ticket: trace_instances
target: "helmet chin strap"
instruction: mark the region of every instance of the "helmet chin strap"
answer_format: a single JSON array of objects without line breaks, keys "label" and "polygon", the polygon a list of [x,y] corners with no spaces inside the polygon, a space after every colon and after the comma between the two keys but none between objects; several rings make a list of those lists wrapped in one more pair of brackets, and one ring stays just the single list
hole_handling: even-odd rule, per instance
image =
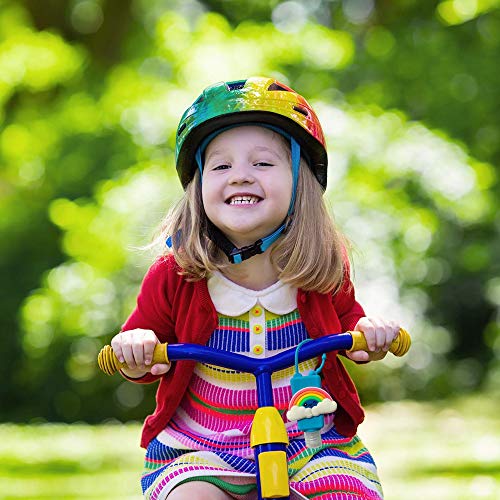
[{"label": "helmet chin strap", "polygon": [[238,248],[229,240],[221,230],[210,221],[208,223],[208,236],[226,255],[231,263],[238,264],[250,258],[255,255],[263,253],[270,247],[287,228],[290,220],[288,216],[285,220],[274,232],[267,236],[254,242],[250,245]]},{"label": "helmet chin strap", "polygon": [[[300,145],[292,136],[281,129],[271,125],[259,123],[253,125],[263,126],[276,132],[290,140],[291,154],[292,180],[292,190],[290,203],[286,217],[279,226],[273,232],[249,245],[238,248],[227,237],[222,231],[209,220],[208,221],[207,232],[208,236],[226,255],[231,263],[238,264],[256,255],[264,253],[280,236],[286,232],[292,220],[295,202],[299,170],[301,151]],[[217,135],[233,126],[218,130],[207,137],[202,143],[198,149],[195,156],[198,166],[200,174],[200,182],[202,182],[203,172],[203,154],[209,142]],[[173,244],[171,236],[166,241],[167,246],[171,248]]]}]

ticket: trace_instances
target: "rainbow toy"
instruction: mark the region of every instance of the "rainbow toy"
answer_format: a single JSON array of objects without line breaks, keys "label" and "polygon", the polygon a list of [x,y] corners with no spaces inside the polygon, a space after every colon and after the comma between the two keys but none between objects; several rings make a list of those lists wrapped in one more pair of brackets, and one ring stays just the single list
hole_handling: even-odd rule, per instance
[{"label": "rainbow toy", "polygon": [[319,430],[323,425],[323,415],[334,412],[337,408],[337,404],[324,389],[317,387],[305,387],[296,392],[292,397],[288,407],[287,417],[289,421],[299,421],[299,430]]},{"label": "rainbow toy", "polygon": [[316,405],[325,399],[329,399],[332,400],[332,398],[324,389],[316,387],[305,387],[295,393],[290,401],[289,406],[289,410],[294,406],[311,407]]},{"label": "rainbow toy", "polygon": [[322,440],[320,431],[324,426],[324,415],[335,412],[337,408],[337,404],[328,393],[328,392],[321,387],[321,380],[319,372],[323,364],[316,370],[312,370],[306,375],[302,375],[298,370],[298,361],[296,355],[296,371],[290,380],[293,395],[289,403],[288,410],[286,414],[287,419],[291,422],[296,421],[298,429],[304,433],[305,442],[308,448],[315,448],[321,446]]}]

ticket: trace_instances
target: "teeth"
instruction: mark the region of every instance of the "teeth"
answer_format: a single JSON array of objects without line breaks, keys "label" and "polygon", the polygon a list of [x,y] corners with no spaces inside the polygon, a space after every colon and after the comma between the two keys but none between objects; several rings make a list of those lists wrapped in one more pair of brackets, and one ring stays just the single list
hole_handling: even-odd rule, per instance
[{"label": "teeth", "polygon": [[250,196],[236,196],[232,198],[231,198],[229,202],[230,205],[253,204],[258,203],[259,199],[258,197]]}]

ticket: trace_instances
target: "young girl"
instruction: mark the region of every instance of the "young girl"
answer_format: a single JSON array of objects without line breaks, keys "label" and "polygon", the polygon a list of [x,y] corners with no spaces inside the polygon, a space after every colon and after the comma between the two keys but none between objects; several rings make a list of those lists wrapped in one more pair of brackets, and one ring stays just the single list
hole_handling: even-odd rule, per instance
[{"label": "young girl", "polygon": [[[135,309],[111,344],[118,358],[128,366],[121,373],[133,382],[148,383],[159,380],[156,411],[145,420],[141,445],[147,449],[142,486],[146,499],[256,499],[255,468],[249,435],[252,417],[257,405],[253,376],[211,365],[185,361],[150,366],[154,347],[158,342],[204,344],[261,359],[298,345],[304,339],[347,330],[363,330],[371,353],[359,351],[345,355],[358,363],[383,358],[399,330],[398,324],[366,317],[354,294],[345,247],[325,207],[322,196],[326,186],[327,156],[323,132],[314,112],[304,98],[272,78],[251,78],[240,81],[216,84],[206,89],[184,114],[177,129],[176,168],[186,194],[166,218],[162,230],[168,249],[154,263],[144,279]],[[339,405],[335,415],[325,418],[321,447],[309,449],[295,422],[288,422],[284,414],[292,394],[288,383],[294,368],[280,371],[273,376],[274,400],[285,421],[290,440],[288,451],[290,484],[293,498],[352,499],[356,498],[379,499],[383,495],[372,457],[355,433],[364,416],[357,393],[336,352],[329,354],[322,373],[324,386]],[[300,363],[302,374],[317,366],[318,359]]]}]

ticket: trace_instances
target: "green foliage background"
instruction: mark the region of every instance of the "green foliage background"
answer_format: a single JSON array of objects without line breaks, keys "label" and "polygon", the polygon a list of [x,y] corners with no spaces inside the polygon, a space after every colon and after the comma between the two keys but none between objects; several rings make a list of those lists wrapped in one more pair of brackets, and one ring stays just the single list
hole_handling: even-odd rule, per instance
[{"label": "green foliage background", "polygon": [[341,228],[353,242],[358,296],[369,313],[397,318],[413,333],[414,345],[408,357],[353,368],[365,401],[430,398],[483,389],[497,395],[500,379],[499,175],[500,155],[500,71],[500,3],[496,0],[395,1],[351,0],[256,1],[134,0],[53,0],[49,2],[0,0],[0,262],[1,394],[0,419],[15,421],[101,421],[107,418],[140,419],[153,407],[153,387],[141,387],[99,374],[95,360],[100,347],[109,340],[132,309],[139,283],[154,254],[137,249],[149,242],[160,219],[181,193],[173,166],[174,137],[179,116],[207,84],[254,75],[274,75],[306,96],[317,111],[326,131],[331,165],[327,196]]}]

